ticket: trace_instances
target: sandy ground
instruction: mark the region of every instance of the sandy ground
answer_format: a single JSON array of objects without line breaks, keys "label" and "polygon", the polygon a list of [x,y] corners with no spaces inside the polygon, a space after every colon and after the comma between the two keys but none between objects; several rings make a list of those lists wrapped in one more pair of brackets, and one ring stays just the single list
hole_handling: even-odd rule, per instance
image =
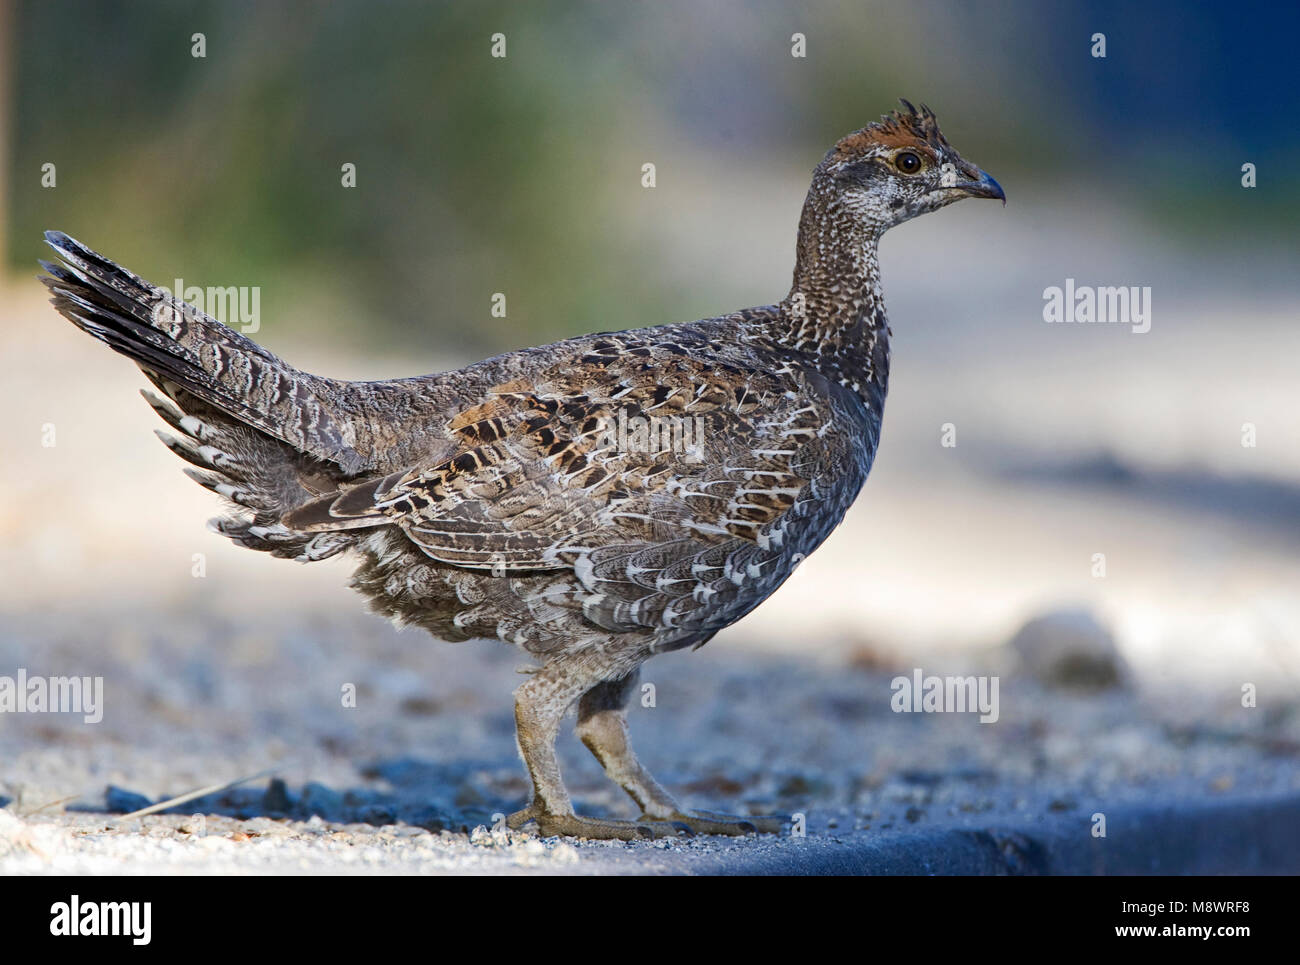
[{"label": "sandy ground", "polygon": [[[658,871],[672,860],[732,853],[740,844],[711,839],[639,843],[570,842],[491,832],[494,816],[522,806],[528,789],[514,746],[509,691],[518,682],[516,654],[498,643],[440,645],[415,632],[399,633],[377,619],[338,611],[307,622],[258,614],[255,620],[188,611],[104,614],[94,628],[94,656],[87,656],[87,626],[53,615],[9,627],[0,642],[0,665],[50,668],[75,660],[105,679],[105,715],[96,725],[65,714],[9,715],[0,738],[0,873],[370,873],[511,872]],[[890,675],[867,650],[852,662],[800,660],[748,653],[738,640],[650,662],[644,679],[655,686],[655,706],[632,711],[633,736],[647,764],[690,805],[751,813],[805,814],[811,839],[859,831],[902,832],[1074,819],[1084,837],[1092,814],[1152,800],[1208,801],[1240,794],[1300,792],[1300,704],[1245,710],[1228,696],[1216,702],[1163,701],[1122,687],[1088,697],[1053,691],[1006,669],[1006,655],[996,650],[951,671],[1002,672],[999,722],[984,725],[968,714],[897,714],[890,709]],[[582,813],[631,818],[636,813],[569,733],[560,746],[575,802]],[[161,814],[114,825],[110,813],[260,771],[277,766],[282,786],[264,778]],[[749,848],[798,848],[800,840],[751,838]],[[341,687],[356,685],[357,707],[342,707]]]}]

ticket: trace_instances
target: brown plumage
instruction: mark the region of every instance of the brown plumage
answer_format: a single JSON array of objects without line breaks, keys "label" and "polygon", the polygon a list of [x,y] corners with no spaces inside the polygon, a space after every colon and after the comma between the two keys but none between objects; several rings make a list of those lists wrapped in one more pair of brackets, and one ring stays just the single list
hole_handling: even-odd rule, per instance
[{"label": "brown plumage", "polygon": [[[817,166],[800,223],[793,288],[780,303],[695,322],[587,336],[498,356],[453,372],[381,382],[347,382],[305,374],[219,323],[60,233],[46,233],[62,263],[44,263],[55,307],[76,325],[136,361],[161,394],[145,394],[173,431],[163,442],[195,467],[187,473],[228,500],[234,511],[211,525],[245,547],[310,562],[348,551],[361,560],[353,582],[379,612],[448,640],[494,636],[534,654],[540,666],[515,693],[519,744],[534,783],[533,799],[510,823],[536,822],[541,832],[603,837],[778,829],[780,821],[685,811],[639,764],[628,746],[624,710],[642,663],[653,654],[701,644],[765,600],[839,523],[866,479],[877,446],[889,371],[889,332],[878,279],[876,244],[887,227],[967,196],[1003,198],[997,183],[964,160],[945,142],[931,111],[906,108],[841,140]],[[576,703],[581,738],[644,812],[636,823],[585,819],[574,814],[555,759],[554,742],[561,718]]]}]

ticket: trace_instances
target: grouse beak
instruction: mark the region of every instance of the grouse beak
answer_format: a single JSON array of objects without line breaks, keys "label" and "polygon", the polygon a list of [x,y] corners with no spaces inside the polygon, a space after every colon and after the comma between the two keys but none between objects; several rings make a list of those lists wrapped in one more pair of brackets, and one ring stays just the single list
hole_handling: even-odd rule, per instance
[{"label": "grouse beak", "polygon": [[997,181],[986,172],[976,169],[977,178],[957,183],[955,186],[971,197],[995,199],[1001,200],[1005,207],[1006,199],[1004,191]]}]

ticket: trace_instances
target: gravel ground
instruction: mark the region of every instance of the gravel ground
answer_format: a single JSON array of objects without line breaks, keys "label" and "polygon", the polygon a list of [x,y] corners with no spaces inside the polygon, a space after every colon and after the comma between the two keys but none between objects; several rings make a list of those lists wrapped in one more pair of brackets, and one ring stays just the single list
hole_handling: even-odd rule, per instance
[{"label": "gravel ground", "polygon": [[[105,714],[95,725],[69,714],[5,714],[0,725],[0,874],[204,873],[559,873],[721,870],[768,856],[826,853],[841,841],[868,842],[949,830],[1015,826],[1090,836],[1090,816],[1167,801],[1193,807],[1243,797],[1300,793],[1300,703],[1285,698],[1242,709],[1234,683],[1218,695],[1156,694],[1124,684],[1093,695],[1054,690],[1010,669],[1006,648],[925,665],[928,672],[1000,674],[1000,720],[983,725],[971,714],[900,714],[890,710],[890,678],[911,671],[864,647],[843,660],[799,660],[745,651],[742,639],[660,658],[646,665],[656,704],[632,711],[632,733],[645,763],[689,804],[741,813],[806,814],[807,838],[696,839],[637,843],[578,842],[491,831],[493,815],[521,807],[529,789],[514,747],[510,694],[521,655],[493,642],[442,645],[341,607],[307,622],[298,616],[176,610],[10,618],[0,636],[0,668],[104,676]],[[633,818],[635,812],[568,732],[560,750],[579,813]],[[114,817],[167,797],[271,768],[277,773],[163,813],[116,824]],[[344,707],[340,693],[355,684],[356,707]]]}]

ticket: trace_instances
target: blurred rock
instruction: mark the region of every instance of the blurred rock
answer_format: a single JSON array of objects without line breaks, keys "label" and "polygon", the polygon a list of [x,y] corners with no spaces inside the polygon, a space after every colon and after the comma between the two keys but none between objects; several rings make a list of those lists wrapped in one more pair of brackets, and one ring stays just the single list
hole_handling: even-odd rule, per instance
[{"label": "blurred rock", "polygon": [[426,805],[412,811],[404,816],[408,824],[430,831],[437,832],[453,826],[453,819],[436,807]]},{"label": "blurred rock", "polygon": [[358,814],[359,821],[374,826],[386,826],[396,823],[397,817],[392,807],[386,804],[372,803],[361,808]]},{"label": "blurred rock", "polygon": [[281,778],[275,778],[270,781],[262,800],[262,808],[269,813],[280,814],[286,814],[290,812],[292,805],[286,784]]},{"label": "blurred rock", "polygon": [[105,793],[106,809],[109,813],[131,813],[150,806],[153,802],[145,796],[110,784]]},{"label": "blurred rock", "polygon": [[1128,684],[1129,671],[1110,633],[1090,612],[1083,610],[1060,610],[1031,619],[1014,636],[1007,646],[1017,657],[1019,671],[1050,687],[1085,692],[1096,692]]},{"label": "blurred rock", "polygon": [[316,814],[327,820],[337,820],[342,817],[344,810],[343,796],[329,787],[316,782],[310,782],[304,786],[298,805],[297,810],[308,816]]}]

